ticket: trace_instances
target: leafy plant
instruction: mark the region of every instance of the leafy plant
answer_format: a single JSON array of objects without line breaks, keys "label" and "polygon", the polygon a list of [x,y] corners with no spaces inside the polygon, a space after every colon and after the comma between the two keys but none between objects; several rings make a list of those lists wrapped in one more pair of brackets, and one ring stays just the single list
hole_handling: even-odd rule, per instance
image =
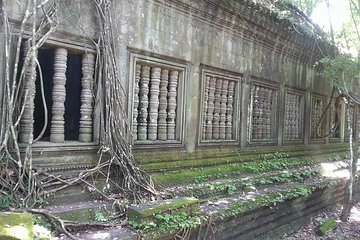
[{"label": "leafy plant", "polygon": [[107,221],[103,213],[101,212],[95,212],[95,216],[94,217],[95,221],[100,222],[105,222]]},{"label": "leafy plant", "polygon": [[220,185],[214,188],[217,190],[226,192],[227,195],[232,195],[236,192],[237,188],[235,184],[224,184]]},{"label": "leafy plant", "polygon": [[7,194],[6,194],[2,196],[0,196],[0,210],[8,210],[12,205],[13,207],[14,201],[14,200],[12,196]]},{"label": "leafy plant", "polygon": [[203,183],[203,182],[207,181],[207,177],[202,175],[200,176],[195,176],[193,182],[197,184]]},{"label": "leafy plant", "polygon": [[154,216],[155,220],[144,220],[140,222],[128,221],[129,225],[138,230],[143,232],[150,229],[155,231],[164,232],[169,232],[174,230],[193,229],[200,225],[202,222],[207,220],[206,216],[195,214],[197,215],[190,215],[185,212],[181,212],[174,214],[169,213],[155,214]]},{"label": "leafy plant", "polygon": [[350,55],[346,54],[340,54],[333,58],[327,57],[320,60],[319,64],[320,70],[319,75],[327,80],[343,93],[347,93],[348,91],[352,91],[356,85],[351,83],[359,77],[358,64]]}]

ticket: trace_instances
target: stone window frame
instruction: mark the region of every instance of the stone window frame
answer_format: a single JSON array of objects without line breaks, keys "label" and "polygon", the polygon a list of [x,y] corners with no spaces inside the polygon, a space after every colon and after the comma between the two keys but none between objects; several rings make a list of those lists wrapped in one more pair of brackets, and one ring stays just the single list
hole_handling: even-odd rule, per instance
[{"label": "stone window frame", "polygon": [[[252,76],[250,87],[250,97],[248,109],[249,109],[248,114],[248,131],[247,141],[249,146],[260,145],[276,145],[278,141],[279,135],[279,114],[276,110],[279,105],[280,107],[280,101],[279,103],[280,97],[280,83],[274,81],[268,80],[264,80],[253,77]],[[268,140],[260,139],[253,139],[252,136],[252,123],[253,101],[253,87],[255,86],[266,87],[276,91],[276,96],[274,97],[274,101],[276,105],[273,110],[274,118],[272,121],[274,128],[273,130],[274,138]]]},{"label": "stone window frame", "polygon": [[[309,111],[310,109],[309,118],[309,136],[309,142],[316,143],[326,143],[326,139],[324,138],[312,138],[312,119],[313,115],[312,113],[313,107],[313,103],[314,99],[323,100],[324,104],[324,108],[325,108],[327,103],[326,100],[327,99],[325,95],[316,93],[311,93],[310,102],[310,106]],[[324,134],[326,130],[328,124],[323,125],[322,130],[322,134]],[[325,121],[326,122],[327,122],[326,118]]]},{"label": "stone window frame", "polygon": [[[139,50],[134,52],[130,52],[130,59],[129,78],[128,111],[128,116],[130,128],[129,138],[133,145],[133,149],[160,148],[180,148],[184,147],[184,142],[185,130],[184,126],[185,122],[185,91],[186,83],[188,78],[189,68],[188,63],[185,61],[169,57],[142,51],[138,54]],[[134,141],[132,137],[133,124],[134,98],[134,89],[135,69],[137,63],[145,63],[151,66],[156,66],[165,67],[174,70],[178,70],[179,72],[177,92],[177,101],[178,105],[176,111],[176,123],[175,135],[178,136],[178,140],[148,140],[144,141],[136,140]]]},{"label": "stone window frame", "polygon": [[350,135],[348,131],[348,123],[347,116],[348,118],[347,109],[348,107],[352,108],[352,120],[351,122],[353,130],[353,135],[355,136],[355,140],[358,134],[357,132],[358,130],[357,119],[358,121],[359,108],[356,107],[356,105],[352,104],[350,106],[346,104],[343,104],[345,111],[345,115],[344,120],[345,118],[344,127],[344,141],[349,143]]},{"label": "stone window frame", "polygon": [[[284,109],[283,120],[284,124],[282,136],[284,144],[302,143],[304,142],[304,138],[305,136],[304,132],[305,126],[305,91],[288,87],[285,88],[284,103]],[[300,131],[300,138],[298,139],[285,139],[285,115],[286,117],[285,108],[287,100],[287,95],[288,93],[296,95],[301,96],[300,105],[300,110],[302,114],[300,122],[301,123],[299,131]]]},{"label": "stone window frame", "polygon": [[[201,70],[201,74],[200,99],[199,118],[198,133],[198,146],[205,146],[228,145],[240,145],[240,135],[241,113],[241,108],[242,82],[242,74],[230,72],[226,70],[222,69],[214,69],[207,66],[203,66]],[[234,139],[228,140],[206,140],[202,139],[203,124],[204,110],[204,104],[205,98],[204,94],[206,81],[206,77],[210,75],[211,76],[238,82],[237,83],[234,89],[234,103],[233,112],[234,110],[233,117],[233,131]]]},{"label": "stone window frame", "polygon": [[360,139],[360,106],[356,106],[355,109],[355,127],[354,129],[355,133],[355,137],[356,141],[359,141]]},{"label": "stone window frame", "polygon": [[[346,109],[344,109],[345,106],[342,100],[340,100],[340,105],[341,110],[340,117],[339,134],[341,134],[337,137],[332,134],[329,137],[329,142],[334,143],[336,143],[341,142],[342,134],[341,128],[342,128],[341,124],[343,124],[342,122],[343,114],[344,110],[346,114]],[[329,111],[329,120],[328,118],[329,124],[329,130],[331,129],[332,125],[332,113],[333,115],[332,108],[332,102]],[[331,101],[334,102],[335,102],[335,98],[332,98]],[[335,110],[336,112],[336,109]],[[346,119],[345,120],[346,122]],[[345,130],[346,132],[346,129]]]},{"label": "stone window frame", "polygon": [[[48,141],[42,141],[40,140],[32,145],[32,147],[35,152],[48,150],[49,143],[52,147],[51,151],[60,151],[77,150],[80,146],[82,150],[83,149],[88,149],[90,150],[98,148],[100,145],[101,118],[100,107],[96,102],[96,98],[94,98],[93,108],[93,119],[92,128],[93,140],[90,142],[83,142],[70,140],[70,141],[67,140],[61,143],[55,143]],[[94,54],[96,58],[97,52],[91,41],[82,42],[78,39],[70,40],[67,35],[60,34],[59,36],[53,37],[47,40],[41,48],[53,49],[60,48],[65,48],[68,52],[73,54],[90,53]],[[28,144],[25,143],[19,143],[19,146],[22,152]],[[94,85],[99,84],[96,74],[96,69],[94,72]],[[29,39],[24,37],[23,42],[25,42]],[[95,87],[94,88],[94,97],[96,96]],[[50,118],[47,123],[50,124],[51,120]],[[21,131],[18,127],[17,132]],[[95,69],[96,67],[96,60],[95,61]],[[48,111],[52,111],[49,108]],[[98,88],[101,89],[101,86]]]}]

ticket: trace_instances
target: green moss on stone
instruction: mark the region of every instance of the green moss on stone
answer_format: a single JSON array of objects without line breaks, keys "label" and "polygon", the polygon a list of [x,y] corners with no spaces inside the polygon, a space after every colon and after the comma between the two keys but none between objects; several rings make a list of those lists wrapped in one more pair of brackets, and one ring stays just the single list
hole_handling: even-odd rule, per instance
[{"label": "green moss on stone", "polygon": [[[231,174],[236,175],[243,173],[254,173],[257,169],[261,169],[265,171],[282,169],[298,167],[308,165],[313,162],[309,159],[283,159],[284,164],[281,166],[271,165],[270,161],[262,161],[233,164],[222,165],[213,167],[203,168],[198,168],[187,170],[188,171],[169,172],[162,174],[154,174],[153,176],[155,180],[162,184],[167,186],[179,184],[189,183],[193,182],[194,177],[199,176],[205,176],[209,179],[214,179],[226,177]],[[265,162],[270,164],[266,168],[263,166]]]},{"label": "green moss on stone", "polygon": [[34,237],[32,217],[31,214],[25,213],[0,212],[0,239],[9,240],[32,240]]},{"label": "green moss on stone", "polygon": [[334,219],[332,218],[327,219],[321,226],[320,226],[316,232],[317,234],[321,236],[325,235],[325,233],[336,228],[336,223]]},{"label": "green moss on stone", "polygon": [[146,219],[153,218],[154,215],[170,211],[173,212],[178,212],[180,209],[188,213],[199,213],[200,209],[199,204],[199,199],[194,198],[183,197],[185,198],[178,198],[166,200],[162,200],[153,202],[149,202],[142,204],[129,207],[128,212],[128,217],[129,221],[138,222],[142,221]]}]

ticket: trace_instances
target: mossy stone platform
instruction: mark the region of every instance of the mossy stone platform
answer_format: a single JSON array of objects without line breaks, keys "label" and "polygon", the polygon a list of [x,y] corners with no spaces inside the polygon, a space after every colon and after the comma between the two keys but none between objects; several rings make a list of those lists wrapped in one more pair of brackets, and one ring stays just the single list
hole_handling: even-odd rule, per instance
[{"label": "mossy stone platform", "polygon": [[0,212],[0,239],[5,240],[30,240],[34,239],[33,225],[32,218],[31,214],[25,213]]},{"label": "mossy stone platform", "polygon": [[145,220],[155,220],[154,215],[159,214],[171,212],[171,213],[184,212],[190,214],[199,213],[200,209],[199,200],[195,198],[181,197],[183,198],[177,198],[165,200],[161,200],[152,202],[148,202],[143,204],[130,206],[128,210],[128,217],[129,221],[131,221],[139,223]]}]

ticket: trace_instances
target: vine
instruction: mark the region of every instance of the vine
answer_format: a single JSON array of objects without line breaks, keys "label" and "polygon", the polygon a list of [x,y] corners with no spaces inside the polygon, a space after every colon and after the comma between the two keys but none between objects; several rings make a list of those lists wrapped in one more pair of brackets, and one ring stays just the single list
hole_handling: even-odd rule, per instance
[{"label": "vine", "polygon": [[[2,101],[0,145],[0,204],[2,208],[19,207],[34,212],[31,208],[40,203],[45,196],[76,184],[84,184],[92,188],[105,199],[115,199],[106,195],[88,180],[100,175],[105,176],[107,186],[112,185],[122,192],[133,196],[134,201],[140,201],[148,196],[159,196],[151,178],[134,162],[131,147],[128,142],[129,126],[125,109],[125,92],[122,85],[115,55],[115,44],[113,32],[113,0],[93,0],[98,26],[98,41],[92,41],[97,50],[96,73],[96,102],[100,103],[102,124],[101,126],[100,157],[97,165],[91,169],[81,171],[77,177],[67,179],[47,173],[33,167],[32,152],[32,146],[41,136],[34,137],[31,130],[24,154],[21,153],[17,138],[17,129],[24,112],[26,102],[33,101],[33,97],[28,90],[24,91],[24,76],[30,76],[28,84],[35,84],[37,68],[42,82],[41,67],[37,59],[37,52],[56,31],[61,21],[58,17],[58,11],[61,7],[60,0],[27,0],[23,18],[19,28],[14,30],[6,11],[6,3],[1,4],[2,19],[5,41],[4,49],[5,57],[5,69],[1,79],[5,84],[4,91],[4,101]],[[23,64],[19,64],[23,43],[28,49]],[[62,231],[66,232],[66,224],[56,217]],[[57,186],[48,190],[49,186]],[[47,213],[47,217],[55,218]],[[15,39],[16,47],[12,46]]]}]

